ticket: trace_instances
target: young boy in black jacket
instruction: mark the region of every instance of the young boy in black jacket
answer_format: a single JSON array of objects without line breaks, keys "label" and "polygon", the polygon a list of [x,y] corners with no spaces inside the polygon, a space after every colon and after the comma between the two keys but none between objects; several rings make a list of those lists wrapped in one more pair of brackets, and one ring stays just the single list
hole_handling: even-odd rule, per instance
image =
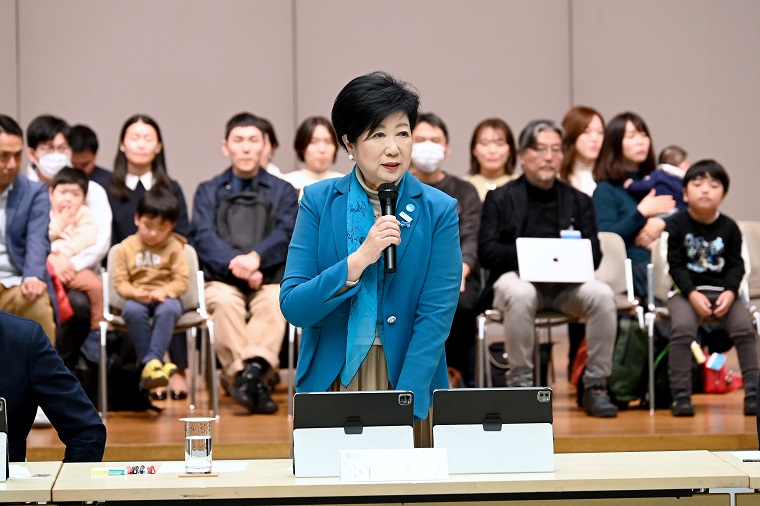
[{"label": "young boy in black jacket", "polygon": [[691,400],[691,343],[703,318],[714,317],[718,319],[735,344],[745,385],[744,414],[754,416],[757,410],[758,365],[754,329],[747,310],[737,296],[745,270],[741,254],[742,236],[737,224],[718,210],[728,190],[729,178],[724,168],[713,160],[703,160],[692,165],[684,176],[684,199],[689,208],[669,218],[665,231],[669,233],[667,258],[670,274],[677,292],[666,302],[671,315],[671,331],[669,361],[671,391],[673,395],[672,415],[677,416],[694,416],[694,410]]}]

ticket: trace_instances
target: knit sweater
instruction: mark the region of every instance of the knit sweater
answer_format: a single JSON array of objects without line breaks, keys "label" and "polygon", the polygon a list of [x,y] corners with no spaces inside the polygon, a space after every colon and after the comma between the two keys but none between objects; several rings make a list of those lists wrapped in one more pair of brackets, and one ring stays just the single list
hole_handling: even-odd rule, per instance
[{"label": "knit sweater", "polygon": [[66,257],[70,258],[87,248],[95,244],[97,237],[97,226],[93,215],[91,211],[86,205],[82,205],[77,212],[74,221],[63,228],[58,218],[58,214],[51,210],[50,215],[49,234],[49,238],[51,242],[51,252],[56,253],[60,253]]},{"label": "knit sweater", "polygon": [[185,239],[178,234],[173,233],[162,243],[152,247],[145,245],[138,235],[131,235],[121,242],[114,259],[113,266],[113,282],[116,292],[121,296],[127,299],[134,299],[138,289],[154,290],[159,288],[163,289],[168,298],[178,298],[186,292],[189,286],[188,266],[185,260],[184,249]]}]

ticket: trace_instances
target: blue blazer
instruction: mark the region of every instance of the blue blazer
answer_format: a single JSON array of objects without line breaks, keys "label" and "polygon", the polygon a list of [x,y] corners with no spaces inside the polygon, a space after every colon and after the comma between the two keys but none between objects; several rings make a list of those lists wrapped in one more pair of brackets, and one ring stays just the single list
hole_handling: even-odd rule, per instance
[{"label": "blue blazer", "polygon": [[[386,274],[379,318],[390,382],[395,389],[414,391],[414,410],[416,418],[427,419],[433,390],[448,387],[444,346],[458,301],[462,267],[456,201],[439,190],[423,184],[407,172],[402,195],[397,204],[397,216],[402,211],[412,218],[410,226],[401,228],[401,243],[397,248],[397,271],[392,274]],[[281,309],[286,319],[303,330],[296,377],[296,391],[326,391],[338,376],[345,362],[348,318],[352,298],[358,291],[358,285],[342,293],[348,276],[346,208],[351,174],[342,178],[326,180],[306,187],[300,206],[280,292]]]},{"label": "blue blazer", "polygon": [[9,455],[12,462],[24,462],[26,455],[26,440],[33,423],[38,405],[42,407],[65,446],[64,462],[99,462],[102,458],[106,440],[106,430],[97,411],[84,392],[79,382],[68,370],[38,323],[0,310],[0,357],[4,357],[0,378],[0,397],[6,398],[9,433]]},{"label": "blue blazer", "polygon": [[12,264],[21,271],[22,277],[35,277],[46,282],[52,306],[57,318],[57,302],[51,279],[47,270],[46,261],[51,249],[48,232],[49,226],[50,201],[48,188],[44,183],[31,181],[22,175],[18,175],[13,182],[13,187],[9,193],[6,211],[6,220],[5,241],[8,254]]}]

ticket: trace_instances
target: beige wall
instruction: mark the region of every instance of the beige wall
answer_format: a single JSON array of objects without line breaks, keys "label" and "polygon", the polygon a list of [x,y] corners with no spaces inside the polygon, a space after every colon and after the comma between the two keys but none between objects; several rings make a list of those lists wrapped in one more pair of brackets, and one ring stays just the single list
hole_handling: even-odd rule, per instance
[{"label": "beige wall", "polygon": [[[57,113],[72,123],[87,122],[98,132],[102,145],[100,162],[109,167],[115,153],[119,128],[127,116],[140,111],[154,116],[162,127],[170,173],[179,180],[189,201],[198,182],[221,170],[226,162],[219,150],[224,123],[233,113],[248,109],[273,121],[282,145],[274,161],[286,172],[297,167],[291,148],[294,129],[306,115],[329,115],[335,95],[349,79],[371,70],[385,69],[414,84],[422,96],[423,109],[439,113],[449,124],[453,153],[444,168],[456,174],[465,174],[469,163],[468,143],[474,124],[488,116],[503,117],[517,134],[527,121],[540,116],[560,120],[571,104],[595,105],[607,118],[628,109],[638,112],[648,121],[657,150],[669,143],[681,143],[696,159],[710,155],[727,165],[735,183],[724,209],[738,219],[760,219],[760,203],[755,199],[753,137],[759,115],[760,36],[754,26],[760,17],[760,3],[753,0],[639,0],[557,0],[541,2],[530,0],[434,0],[362,2],[351,0],[161,0],[101,1],[95,0],[0,0],[0,61],[4,78],[0,84],[0,110],[16,116],[24,127],[39,113]],[[336,168],[345,171],[349,166],[342,152]],[[16,76],[21,84],[17,101]],[[15,61],[17,37],[20,58]]]},{"label": "beige wall", "polygon": [[0,112],[16,117],[18,113],[17,106],[17,64],[16,51],[17,47],[16,40],[16,0],[0,0]]}]

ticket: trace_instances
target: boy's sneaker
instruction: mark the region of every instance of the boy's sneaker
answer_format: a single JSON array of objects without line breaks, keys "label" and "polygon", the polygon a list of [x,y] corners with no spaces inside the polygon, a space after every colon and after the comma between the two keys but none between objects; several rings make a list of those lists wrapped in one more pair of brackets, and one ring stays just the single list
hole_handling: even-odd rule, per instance
[{"label": "boy's sneaker", "polygon": [[151,359],[144,367],[141,374],[139,385],[140,389],[145,390],[150,390],[155,388],[167,386],[168,384],[168,378],[163,369],[164,366],[160,360],[156,359]]},{"label": "boy's sneaker", "polygon": [[162,370],[166,376],[167,378],[171,378],[171,376],[175,374],[178,369],[178,368],[175,364],[170,362],[167,362],[163,364]]},{"label": "boy's sneaker", "polygon": [[744,400],[744,406],[743,410],[745,416],[757,416],[757,398],[756,394],[746,394]]},{"label": "boy's sneaker", "polygon": [[690,395],[686,394],[687,395],[676,395],[674,398],[671,410],[672,410],[672,415],[676,417],[690,417],[694,416],[694,408],[692,404]]}]

